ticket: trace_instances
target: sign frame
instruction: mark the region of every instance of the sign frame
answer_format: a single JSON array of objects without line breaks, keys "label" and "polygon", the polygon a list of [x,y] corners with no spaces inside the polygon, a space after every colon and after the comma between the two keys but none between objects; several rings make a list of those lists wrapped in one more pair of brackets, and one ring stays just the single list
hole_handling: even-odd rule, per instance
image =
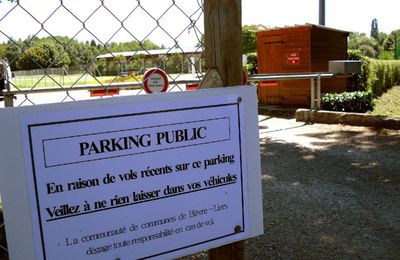
[{"label": "sign frame", "polygon": [[[21,186],[26,188],[28,180],[25,174],[24,160],[28,159],[23,156],[24,147],[20,137],[22,133],[20,128],[21,118],[38,113],[52,113],[56,112],[61,114],[76,110],[83,109],[88,110],[84,118],[90,115],[98,117],[97,108],[117,106],[129,106],[134,103],[138,107],[142,106],[144,110],[160,102],[172,102],[172,106],[174,101],[178,99],[194,99],[206,96],[218,96],[222,98],[226,95],[237,95],[242,101],[256,100],[255,87],[245,87],[203,90],[192,92],[169,93],[160,95],[151,95],[127,97],[120,97],[113,99],[107,99],[101,102],[86,101],[69,103],[7,109],[0,111],[0,120],[8,123],[1,127],[3,134],[0,138],[5,147],[0,152],[0,162],[3,167],[0,176],[0,190],[3,196],[4,213],[10,256],[16,259],[37,259],[36,252],[37,246],[34,241],[34,233],[39,228],[32,223],[31,214],[26,214],[32,210],[29,200],[29,192]],[[242,123],[249,126],[244,133],[246,158],[245,167],[248,173],[247,180],[247,187],[253,187],[247,190],[249,206],[248,210],[249,218],[249,231],[250,237],[259,235],[263,233],[260,169],[257,110],[255,106],[243,106],[243,115],[251,115],[244,118]]]},{"label": "sign frame", "polygon": [[290,65],[300,65],[301,63],[301,55],[300,51],[295,51],[297,52],[291,52],[287,54],[287,64]]}]

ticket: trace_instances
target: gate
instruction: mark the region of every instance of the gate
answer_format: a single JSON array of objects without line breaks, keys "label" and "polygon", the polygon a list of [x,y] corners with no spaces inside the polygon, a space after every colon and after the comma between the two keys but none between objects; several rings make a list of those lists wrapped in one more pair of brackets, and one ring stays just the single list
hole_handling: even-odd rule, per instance
[{"label": "gate", "polygon": [[[166,71],[169,83],[168,91],[185,91],[185,85],[200,84],[200,88],[207,88],[238,85],[242,84],[241,0],[139,1],[125,1],[119,13],[111,0],[96,0],[80,2],[78,6],[66,1],[56,0],[51,2],[38,0],[33,3],[22,1],[1,1],[0,6],[0,43],[0,58],[8,58],[8,64],[5,69],[10,69],[15,73],[11,79],[1,72],[0,79],[4,81],[4,89],[0,89],[2,107],[33,105],[41,103],[44,96],[49,96],[49,103],[73,101],[90,98],[87,94],[94,90],[102,90],[101,98],[112,97],[115,89],[128,95],[139,95],[144,94],[141,76],[143,68],[155,67],[163,69],[168,66],[175,67],[176,71]],[[209,259],[244,259],[244,242],[240,242],[208,251]],[[0,255],[6,255],[7,249],[4,239],[4,224],[0,222]],[[129,40],[131,51],[126,51],[125,47],[115,42],[122,34]],[[15,24],[22,25],[26,38],[21,40],[21,35],[15,35]],[[194,45],[188,50],[182,43],[188,40]],[[154,44],[153,40],[160,37],[167,43]],[[63,30],[69,31],[68,37],[57,34]],[[206,73],[202,73],[202,62],[205,63]],[[47,60],[42,57],[46,54],[53,54]],[[80,68],[78,74],[71,68]],[[101,27],[98,22],[103,21],[105,26]],[[154,49],[164,50],[155,54]],[[82,35],[86,35],[86,41],[82,41]],[[86,96],[80,97],[85,92]]]}]

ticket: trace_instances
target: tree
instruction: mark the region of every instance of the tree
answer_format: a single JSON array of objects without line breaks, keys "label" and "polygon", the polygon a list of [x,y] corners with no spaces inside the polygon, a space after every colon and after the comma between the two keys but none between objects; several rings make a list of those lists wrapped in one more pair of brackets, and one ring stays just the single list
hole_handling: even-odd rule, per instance
[{"label": "tree", "polygon": [[397,30],[393,31],[392,31],[385,40],[383,44],[383,46],[384,50],[393,52],[394,54],[395,48],[396,34],[399,35],[400,33],[400,29]]},{"label": "tree", "polygon": [[375,17],[372,21],[371,26],[371,30],[370,37],[376,39],[374,40],[378,40],[378,32],[379,34],[378,25],[378,21]]},{"label": "tree", "polygon": [[144,41],[143,42],[143,48],[147,50],[161,49],[160,48],[160,46],[147,39]]},{"label": "tree", "polygon": [[96,41],[93,39],[90,41],[90,45],[93,47],[97,47]]},{"label": "tree", "polygon": [[243,54],[251,53],[256,52],[257,41],[256,37],[257,25],[244,25],[242,28],[242,50]]},{"label": "tree", "polygon": [[37,38],[30,35],[27,39],[18,41],[11,39],[5,44],[0,44],[0,57],[6,57],[10,62],[12,70],[28,70],[40,68],[55,67],[65,67],[79,65],[84,65],[93,63],[94,58],[101,54],[112,52],[137,51],[143,49],[149,50],[152,49],[159,49],[158,45],[149,40],[145,40],[142,45],[136,41],[118,43],[114,42],[106,45],[97,44],[94,40],[82,42],[63,36],[51,36],[43,38]]},{"label": "tree", "polygon": [[0,59],[4,58],[5,57],[5,53],[6,51],[7,45],[3,43],[4,44],[0,44]]},{"label": "tree", "polygon": [[63,50],[62,46],[50,41],[33,41],[32,46],[22,53],[18,59],[16,63],[17,67],[23,70],[38,69],[52,67],[67,67],[70,63],[70,59],[67,53]]},{"label": "tree", "polygon": [[90,63],[94,56],[94,51],[96,48],[91,46],[90,44],[78,42],[67,37],[55,37],[57,38],[57,42],[62,46],[64,50],[67,54],[71,61],[70,66],[81,65],[87,64]]},{"label": "tree", "polygon": [[359,50],[361,51],[363,55],[373,58],[377,58],[379,51],[379,47],[376,40],[373,38],[367,37],[364,33],[358,34],[360,33],[351,33],[349,38],[348,47],[351,50]]},{"label": "tree", "polygon": [[247,55],[247,64],[246,62],[245,67],[248,73],[251,74],[256,74],[258,70],[257,61],[257,53],[251,53]]},{"label": "tree", "polygon": [[5,50],[5,56],[7,59],[9,63],[12,70],[18,70],[16,62],[18,58],[22,51],[22,49],[25,44],[25,43],[20,40],[16,41],[15,41],[11,39],[11,40],[8,41]]},{"label": "tree", "polygon": [[184,58],[183,58],[181,54],[172,54],[171,56],[167,58],[166,67],[166,71],[168,71],[168,73],[181,73],[183,69],[182,64]]}]

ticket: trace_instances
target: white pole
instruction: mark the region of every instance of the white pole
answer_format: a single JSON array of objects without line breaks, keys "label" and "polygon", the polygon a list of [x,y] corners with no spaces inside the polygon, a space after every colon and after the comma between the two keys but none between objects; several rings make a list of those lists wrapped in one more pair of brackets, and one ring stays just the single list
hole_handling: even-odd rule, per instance
[{"label": "white pole", "polygon": [[191,63],[191,72],[193,77],[195,77],[195,69],[196,71],[195,66],[195,61],[196,63],[195,58],[196,57],[192,56],[190,57]]}]

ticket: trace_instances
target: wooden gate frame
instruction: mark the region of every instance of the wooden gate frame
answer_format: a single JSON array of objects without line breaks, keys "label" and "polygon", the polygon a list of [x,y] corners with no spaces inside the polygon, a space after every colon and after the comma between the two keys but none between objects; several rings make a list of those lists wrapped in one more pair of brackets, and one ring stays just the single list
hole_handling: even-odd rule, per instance
[{"label": "wooden gate frame", "polygon": [[[226,87],[238,85],[242,85],[242,34],[241,11],[241,0],[204,0],[205,54],[205,63],[207,71],[200,85],[200,89],[222,87]],[[240,241],[227,245],[209,250],[208,254],[210,260],[244,260],[244,242]],[[13,95],[5,95],[5,107],[13,107]]]},{"label": "wooden gate frame", "polygon": [[[238,85],[242,85],[242,33],[241,10],[241,0],[204,0],[204,21],[205,33],[204,37],[205,43],[205,64],[207,71],[200,85],[200,89],[222,87],[226,87]],[[244,259],[244,242],[241,241],[213,249],[209,250],[208,255],[210,260],[240,260]]]},{"label": "wooden gate frame", "polygon": [[205,43],[205,65],[207,72],[199,88],[209,88],[233,86],[242,84],[242,36],[241,13],[241,0],[205,0],[204,7],[204,21],[205,33],[204,37]]}]

